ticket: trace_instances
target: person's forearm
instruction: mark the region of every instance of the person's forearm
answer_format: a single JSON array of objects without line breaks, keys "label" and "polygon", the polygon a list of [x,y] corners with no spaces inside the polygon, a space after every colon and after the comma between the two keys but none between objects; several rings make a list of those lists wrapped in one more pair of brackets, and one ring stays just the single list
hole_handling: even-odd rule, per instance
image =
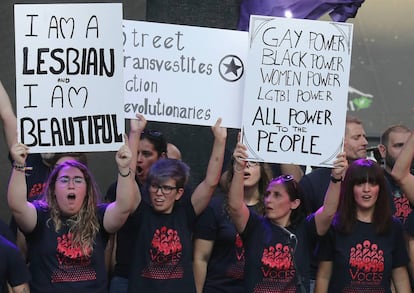
[{"label": "person's forearm", "polygon": [[414,155],[414,133],[413,133],[405,144],[403,149],[399,155],[393,167],[392,171],[392,175],[397,182],[403,180],[406,176],[410,174],[411,163],[412,163]]},{"label": "person's forearm", "polygon": [[410,170],[414,155],[414,135],[413,133],[405,144],[403,149],[397,158],[392,170],[392,175],[394,179],[398,182],[399,186],[403,191],[412,204],[414,203],[414,176],[410,172]]},{"label": "person's forearm", "polygon": [[227,129],[220,126],[221,122],[221,118],[219,118],[216,123],[212,128],[214,136],[214,141],[208,165],[205,178],[197,187],[194,191],[191,198],[191,202],[195,212],[198,216],[207,206],[212,196],[215,189],[219,183],[224,159],[225,146],[227,135]]},{"label": "person's forearm", "polygon": [[241,209],[244,204],[245,206],[244,199],[244,167],[240,166],[236,163],[235,162],[234,169],[233,173],[234,172],[232,180],[230,186],[228,194],[228,199],[229,209],[230,215],[237,215],[237,214]]},{"label": "person's forearm", "polygon": [[135,197],[134,191],[138,188],[134,184],[134,179],[132,170],[128,167],[129,168],[119,168],[118,175],[116,193],[116,203],[120,213],[123,214],[129,214],[132,208],[133,204],[133,200]]},{"label": "person's forearm", "polygon": [[193,263],[193,269],[195,282],[196,290],[197,293],[202,293],[206,277],[207,271],[207,262],[200,260],[194,260]]},{"label": "person's forearm", "polygon": [[324,293],[328,292],[328,280],[324,280],[318,279],[317,281],[316,279],[316,284],[315,286],[314,293]]},{"label": "person's forearm", "polygon": [[221,173],[224,160],[225,146],[226,140],[222,138],[215,138],[211,155],[209,161],[205,181],[210,188],[215,188],[218,184],[220,180]]},{"label": "person's forearm", "polygon": [[20,171],[13,169],[9,182],[7,196],[8,205],[18,225],[24,232],[31,231],[35,224],[35,220],[31,217],[34,216],[29,212],[30,208],[28,206],[32,204],[27,201],[27,196],[26,177],[24,171]]},{"label": "person's forearm", "polygon": [[340,182],[334,183],[330,181],[327,191],[325,195],[323,206],[316,212],[315,217],[316,226],[318,235],[324,235],[328,230],[330,226],[338,207],[341,184]]},{"label": "person's forearm", "polygon": [[241,166],[235,163],[234,168],[234,173],[228,194],[229,213],[232,220],[238,232],[241,233],[244,231],[249,217],[249,210],[246,205],[244,201],[244,166]]},{"label": "person's forearm", "polygon": [[341,187],[341,183],[346,170],[348,166],[348,160],[347,162],[345,151],[338,154],[336,159],[333,163],[333,167],[331,170],[331,175],[330,183],[327,190],[325,194],[323,206],[316,212],[315,219],[316,226],[318,235],[324,235],[328,230],[330,226],[339,204],[339,200]]},{"label": "person's forearm", "polygon": [[11,210],[13,214],[23,213],[27,200],[27,191],[25,175],[25,171],[18,171],[13,168],[9,182],[7,196],[8,203]]},{"label": "person's forearm", "polygon": [[16,117],[13,110],[9,97],[3,86],[0,81],[0,117],[3,122],[4,126],[4,132],[7,143],[9,150],[13,144],[17,142],[17,124]]}]

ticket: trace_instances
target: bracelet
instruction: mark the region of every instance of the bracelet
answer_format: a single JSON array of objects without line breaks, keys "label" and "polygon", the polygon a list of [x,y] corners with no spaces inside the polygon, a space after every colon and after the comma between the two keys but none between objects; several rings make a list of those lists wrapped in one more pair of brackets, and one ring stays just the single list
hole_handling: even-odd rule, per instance
[{"label": "bracelet", "polygon": [[13,162],[13,167],[16,171],[25,172],[27,170],[29,170],[33,169],[31,167],[27,167],[26,164],[19,164],[15,162]]},{"label": "bracelet", "polygon": [[122,177],[127,177],[131,174],[131,170],[130,167],[127,174],[122,174],[121,171],[118,171],[119,175]]},{"label": "bracelet", "polygon": [[340,178],[335,178],[335,177],[331,175],[331,177],[330,178],[333,183],[337,183],[342,181],[343,177],[342,179],[342,175]]}]

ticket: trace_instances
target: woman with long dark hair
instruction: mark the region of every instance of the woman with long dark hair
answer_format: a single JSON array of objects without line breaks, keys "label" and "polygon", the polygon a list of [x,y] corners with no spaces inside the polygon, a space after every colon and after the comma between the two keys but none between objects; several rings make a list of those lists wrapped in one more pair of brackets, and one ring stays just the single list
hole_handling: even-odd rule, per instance
[{"label": "woman with long dark hair", "polygon": [[317,276],[315,292],[391,292],[391,286],[390,281],[392,280],[397,292],[411,292],[407,270],[408,257],[404,239],[402,225],[398,220],[393,218],[383,170],[376,162],[368,159],[360,159],[353,162],[347,170],[341,189],[339,207],[332,223],[332,227],[322,243],[319,252],[320,263]]}]

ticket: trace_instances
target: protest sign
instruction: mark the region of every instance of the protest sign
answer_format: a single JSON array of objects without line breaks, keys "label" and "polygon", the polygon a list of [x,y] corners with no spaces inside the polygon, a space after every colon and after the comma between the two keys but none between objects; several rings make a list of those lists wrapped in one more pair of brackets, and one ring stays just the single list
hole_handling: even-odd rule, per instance
[{"label": "protest sign", "polygon": [[251,16],[249,39],[249,51],[247,60],[242,123],[242,141],[248,148],[249,160],[280,163],[291,163],[307,165],[330,167],[342,148],[345,127],[353,28],[352,24],[311,20],[258,16]]},{"label": "protest sign", "polygon": [[32,152],[112,151],[119,148],[123,141],[124,123],[123,106],[122,27],[122,4],[89,4],[63,4],[15,5],[16,88],[16,103],[18,123],[18,140],[30,147]]},{"label": "protest sign", "polygon": [[220,116],[223,120],[222,125],[231,128],[241,128],[242,95],[244,76],[244,64],[247,56],[248,32],[199,27],[126,20],[123,22],[124,38],[124,75],[125,117],[134,118],[136,113],[141,113],[149,120],[186,124],[212,126]]}]

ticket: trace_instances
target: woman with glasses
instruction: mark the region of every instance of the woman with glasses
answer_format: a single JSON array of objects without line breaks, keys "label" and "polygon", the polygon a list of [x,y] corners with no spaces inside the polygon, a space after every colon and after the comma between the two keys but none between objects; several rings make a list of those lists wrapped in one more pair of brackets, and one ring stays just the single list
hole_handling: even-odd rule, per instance
[{"label": "woman with glasses", "polygon": [[[197,290],[198,293],[227,292],[239,293],[244,292],[242,280],[244,275],[244,250],[243,243],[230,218],[228,211],[228,199],[226,195],[234,174],[232,164],[226,173],[225,185],[222,191],[213,197],[207,209],[202,213],[198,219],[194,234],[194,254],[193,267]],[[271,176],[271,170],[267,163],[252,162],[247,162],[244,172],[244,180],[243,185],[244,197],[244,201],[250,210],[260,214],[264,214],[264,208],[263,195]]]},{"label": "woman with glasses", "polygon": [[[316,282],[315,292],[382,292],[386,293],[395,292],[412,292],[407,271],[407,266],[409,261],[401,222],[392,216],[383,168],[373,161],[368,159],[360,159],[353,162],[349,167],[345,175],[340,195],[340,203],[331,228],[321,244],[319,255],[320,262]],[[396,291],[391,290],[391,279]]]},{"label": "woman with glasses", "polygon": [[244,201],[244,178],[248,162],[246,161],[247,155],[246,146],[239,142],[233,154],[235,161],[233,166],[234,173],[229,192],[229,213],[234,224],[243,241],[245,252],[245,275],[243,284],[245,292],[309,292],[309,280],[310,258],[314,244],[318,236],[325,234],[329,227],[337,207],[342,175],[347,166],[345,153],[339,153],[332,169],[332,179],[325,197],[324,205],[314,214],[308,217],[302,195],[297,182],[289,175],[283,175],[271,180],[266,189],[264,196],[265,212],[263,216],[250,211]]},{"label": "woman with glasses", "polygon": [[218,119],[212,130],[214,137],[214,142],[205,178],[195,189],[191,196],[183,196],[185,186],[188,180],[189,168],[185,163],[179,160],[166,158],[156,161],[151,167],[147,178],[150,201],[149,203],[140,199],[131,220],[135,227],[136,235],[132,235],[136,239],[134,249],[131,253],[132,261],[128,287],[128,292],[149,292],[154,293],[159,292],[178,293],[195,292],[195,287],[192,266],[192,235],[196,217],[206,208],[215,189],[219,182],[224,156],[225,145],[227,134],[227,129],[220,126],[222,119]]},{"label": "woman with glasses", "polygon": [[109,204],[99,204],[96,184],[90,172],[86,166],[78,161],[68,160],[58,165],[52,170],[47,182],[43,199],[32,202],[27,202],[26,173],[27,167],[25,163],[29,151],[28,147],[20,143],[15,144],[11,149],[11,155],[14,161],[7,195],[9,206],[21,231],[25,234],[28,245],[28,257],[29,267],[32,277],[30,284],[30,292],[67,292],[79,290],[79,292],[107,292],[107,274],[104,261],[104,250],[109,233],[114,233],[123,225],[128,216],[139,191],[130,170],[135,168],[132,158],[132,153],[127,144],[129,140],[125,137],[126,143],[119,150],[116,155],[116,162],[118,166],[118,183],[116,200]]}]

